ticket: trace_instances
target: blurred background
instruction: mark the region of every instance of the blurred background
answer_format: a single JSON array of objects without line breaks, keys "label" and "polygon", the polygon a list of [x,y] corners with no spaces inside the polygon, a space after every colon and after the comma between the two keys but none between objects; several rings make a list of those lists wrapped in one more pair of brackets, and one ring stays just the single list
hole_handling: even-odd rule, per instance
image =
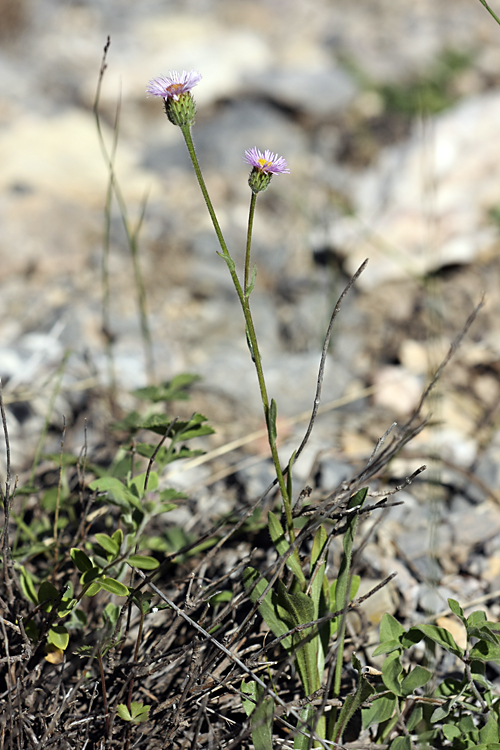
[{"label": "blurred background", "polygon": [[[276,177],[258,201],[253,254],[258,270],[253,306],[272,398],[277,400],[284,457],[302,436],[313,399],[322,342],[335,301],[354,271],[367,256],[370,264],[337,319],[324,382],[324,411],[297,471],[300,479],[332,487],[365,456],[393,421],[405,422],[425,385],[484,292],[487,303],[430,403],[436,425],[394,474],[400,475],[432,451],[449,463],[442,469],[454,488],[446,499],[463,498],[463,472],[480,478],[466,491],[492,504],[477,535],[500,531],[498,501],[500,336],[498,251],[500,219],[500,29],[478,0],[407,1],[375,0],[187,0],[183,2],[144,0],[0,0],[0,369],[9,415],[15,466],[28,462],[49,413],[51,444],[58,447],[63,416],[67,420],[67,449],[80,450],[85,423],[90,443],[99,445],[116,409],[132,406],[129,390],[188,371],[201,376],[184,411],[201,410],[218,429],[209,450],[263,427],[256,380],[247,350],[241,313],[178,129],[167,121],[160,100],[145,97],[147,81],[171,70],[198,70],[204,78],[193,92],[199,109],[193,138],[228,245],[237,263],[242,264],[250,195],[243,155],[246,148],[269,149],[287,158],[292,174]],[[110,153],[116,137],[116,174],[132,228],[143,216],[138,242],[154,356],[154,373],[146,364],[132,260],[117,201],[112,202],[109,226],[109,314],[104,321],[102,274],[108,176],[92,113],[106,36],[111,38],[99,105],[105,143]],[[240,480],[264,487],[270,472],[267,463],[256,477],[241,469]],[[185,483],[209,482],[212,470],[203,465]],[[254,438],[238,457],[259,455],[266,447]],[[112,405],[107,394],[113,377],[117,385]],[[460,541],[467,550],[478,541]]]}]

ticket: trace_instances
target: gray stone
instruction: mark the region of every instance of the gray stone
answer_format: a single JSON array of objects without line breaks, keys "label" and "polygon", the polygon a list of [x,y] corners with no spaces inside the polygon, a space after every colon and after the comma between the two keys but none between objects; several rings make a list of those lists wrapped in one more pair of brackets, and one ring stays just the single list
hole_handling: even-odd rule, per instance
[{"label": "gray stone", "polygon": [[[412,135],[406,142],[384,149],[375,165],[355,181],[350,196],[353,207],[353,214],[337,220],[330,227],[323,240],[344,254],[349,272],[353,272],[366,257],[371,258],[368,267],[359,282],[361,286],[370,287],[387,280],[419,276],[447,265],[471,263],[481,252],[491,249],[497,237],[497,229],[487,218],[488,210],[500,202],[498,159],[495,154],[496,135],[500,126],[500,93],[492,92],[465,100],[448,111],[431,119],[425,138],[417,125]],[[433,245],[430,250],[428,230],[429,215],[425,208],[432,183]]]},{"label": "gray stone", "polygon": [[452,591],[446,587],[442,586],[432,586],[426,583],[424,583],[419,585],[419,605],[426,613],[433,614],[448,609],[448,598],[453,598],[454,596]]},{"label": "gray stone", "polygon": [[249,89],[264,95],[286,107],[300,111],[312,117],[326,118],[336,114],[343,110],[351,104],[359,90],[359,86],[348,72],[339,67],[331,67],[326,69],[315,70],[301,69],[291,69],[267,71],[248,80]]}]

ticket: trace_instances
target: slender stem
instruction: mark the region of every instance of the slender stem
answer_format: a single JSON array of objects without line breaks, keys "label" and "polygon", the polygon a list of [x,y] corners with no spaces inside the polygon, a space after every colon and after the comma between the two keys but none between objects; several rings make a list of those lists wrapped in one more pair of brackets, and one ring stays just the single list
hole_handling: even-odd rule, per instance
[{"label": "slender stem", "polygon": [[[134,654],[134,663],[137,663],[138,659],[139,649],[142,636],[144,621],[145,616],[141,609],[140,621],[139,626],[136,642]],[[127,704],[127,707],[130,713],[133,693],[134,681],[133,676],[130,682]]]},{"label": "slender stem", "polygon": [[106,685],[102,657],[102,653],[99,647],[97,654],[100,672],[102,691],[103,702],[105,719],[106,727],[106,737],[109,738],[109,711],[108,706]]},{"label": "slender stem", "polygon": [[61,439],[60,457],[59,468],[59,473],[57,489],[56,504],[54,519],[53,533],[54,541],[54,566],[53,577],[55,583],[55,579],[58,565],[58,551],[59,547],[58,530],[58,524],[60,504],[63,470],[63,457],[64,443],[66,431],[66,421],[63,415],[63,429]]},{"label": "slender stem", "polygon": [[[222,252],[222,256],[226,260],[243,312],[247,329],[247,333],[256,369],[272,457],[280,489],[283,499],[289,534],[292,543],[295,537],[293,525],[292,508],[279,458],[276,444],[270,420],[270,404],[262,366],[262,361],[248,298],[246,293],[247,283],[244,291],[235,269],[235,265],[227,247],[200,168],[189,126],[182,126],[181,128],[197,179],[211,218]],[[249,259],[251,239],[251,227],[249,221],[249,226],[247,242],[247,257],[246,264],[249,263]],[[253,215],[255,208],[255,200],[252,200],[250,211],[250,218],[253,225]]]},{"label": "slender stem", "polygon": [[[181,128],[195,172],[196,176],[208,210],[214,226],[215,231],[221,247],[223,254],[230,257],[230,255],[211,201],[206,186],[197,157],[189,125]],[[241,286],[238,280],[238,286],[241,291]]]},{"label": "slender stem", "polygon": [[247,239],[245,261],[244,290],[246,297],[248,294],[248,290],[250,270],[250,256],[253,227],[253,222],[255,211],[257,197],[257,193],[252,192],[250,206],[248,224]]},{"label": "slender stem", "polygon": [[9,537],[9,529],[13,496],[11,496],[11,457],[10,442],[8,430],[7,421],[3,398],[3,385],[0,378],[0,413],[3,430],[6,453],[6,467],[5,492],[0,488],[0,498],[3,504],[4,524],[3,531],[0,537],[2,545],[2,557],[5,583],[8,594],[9,603],[14,604],[14,596],[10,574],[11,556]]},{"label": "slender stem", "polygon": [[481,3],[491,15],[500,26],[500,19],[494,12],[490,7],[486,1],[487,0],[479,0]]},{"label": "slender stem", "polygon": [[117,201],[127,241],[132,259],[142,340],[145,353],[145,368],[150,382],[154,382],[155,376],[155,367],[151,333],[148,320],[146,290],[140,265],[138,240],[140,230],[143,220],[147,201],[143,200],[141,213],[134,229],[132,229],[128,214],[126,203],[116,176],[114,162],[117,146],[120,104],[118,106],[115,123],[115,133],[111,154],[107,149],[102,131],[99,107],[102,83],[106,67],[106,59],[111,39],[108,37],[104,52],[98,79],[97,89],[93,108],[99,142],[108,172],[109,185],[114,193]]}]

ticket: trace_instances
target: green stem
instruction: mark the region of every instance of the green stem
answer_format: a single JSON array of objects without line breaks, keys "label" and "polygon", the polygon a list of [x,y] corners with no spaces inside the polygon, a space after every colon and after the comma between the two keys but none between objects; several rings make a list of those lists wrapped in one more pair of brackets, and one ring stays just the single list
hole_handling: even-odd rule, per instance
[{"label": "green stem", "polygon": [[[134,663],[137,663],[138,659],[139,649],[142,636],[145,614],[141,611],[140,620],[138,632],[136,642],[134,654]],[[130,713],[133,693],[134,682],[134,678],[132,677],[129,688],[128,698],[127,703],[127,707]]]},{"label": "green stem", "polygon": [[[242,287],[236,272],[234,262],[230,254],[225,241],[202,175],[192,138],[190,126],[180,126],[182,131],[198,182],[213,224],[222,252],[222,256],[226,260],[243,312],[247,329],[248,338],[251,348],[256,369],[272,457],[278,481],[284,504],[291,543],[295,538],[293,526],[292,508],[278,454],[276,442],[274,437],[270,420],[270,405],[262,365],[262,361],[248,298]],[[246,265],[249,264],[251,237],[251,232],[255,207],[255,196],[253,196],[250,211],[250,217],[247,241],[247,252]],[[245,291],[247,287],[247,281],[245,281]]]},{"label": "green stem", "polygon": [[494,12],[490,7],[486,1],[487,0],[479,0],[481,3],[486,9],[498,24],[500,25],[500,19]]},{"label": "green stem", "polygon": [[[118,107],[115,124],[115,131],[113,145],[110,154],[107,149],[102,130],[99,109],[102,82],[106,66],[105,62],[110,42],[109,38],[105,47],[93,109],[99,142],[108,172],[108,191],[106,207],[106,211],[110,210],[110,191],[114,192],[118,205],[132,260],[137,299],[140,326],[145,356],[145,367],[149,382],[155,382],[155,367],[152,340],[148,319],[146,290],[140,265],[138,239],[145,212],[146,200],[144,198],[141,210],[141,214],[134,229],[132,229],[128,216],[127,206],[116,176],[114,164],[117,146],[120,108]],[[109,229],[108,222],[110,217],[107,213],[106,220],[105,253],[106,245],[109,241]],[[103,278],[107,271],[107,267],[103,271]],[[107,265],[107,260],[103,260]],[[103,319],[103,324],[107,322]]]},{"label": "green stem", "polygon": [[[230,257],[230,255],[211,201],[206,186],[199,164],[191,134],[190,126],[181,126],[181,130],[185,140],[186,144],[195,172],[197,179],[213,224],[220,246],[225,257]],[[241,286],[238,280],[237,289],[240,296]]]},{"label": "green stem", "polygon": [[104,711],[105,720],[106,728],[106,737],[109,738],[109,711],[108,706],[106,685],[102,658],[102,654],[100,648],[99,648],[97,653],[101,680]]},{"label": "green stem", "polygon": [[245,261],[245,266],[244,285],[245,295],[248,296],[248,291],[250,272],[250,256],[253,227],[253,222],[255,211],[257,197],[257,193],[252,192],[250,206],[248,224],[247,239]]}]

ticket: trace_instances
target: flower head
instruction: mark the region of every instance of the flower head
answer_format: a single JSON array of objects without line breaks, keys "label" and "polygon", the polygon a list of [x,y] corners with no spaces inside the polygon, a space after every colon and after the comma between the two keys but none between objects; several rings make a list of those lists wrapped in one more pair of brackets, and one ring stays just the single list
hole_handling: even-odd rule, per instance
[{"label": "flower head", "polygon": [[267,150],[263,153],[254,147],[245,151],[245,161],[256,169],[266,174],[281,174],[290,173],[290,170],[285,159]]},{"label": "flower head", "polygon": [[154,96],[161,97],[166,100],[168,99],[179,100],[181,95],[188,92],[198,84],[202,76],[194,70],[188,73],[185,69],[181,74],[175,71],[170,71],[168,76],[160,76],[151,80],[148,85],[146,90],[149,96]]},{"label": "flower head", "polygon": [[194,123],[196,111],[196,107],[190,91],[201,79],[201,75],[193,70],[190,72],[184,71],[180,74],[176,72],[169,72],[169,76],[160,76],[150,81],[146,90],[149,95],[164,98],[165,110],[169,120],[175,125],[181,127],[191,127]]},{"label": "flower head", "polygon": [[285,159],[267,150],[263,153],[254,147],[245,151],[244,160],[253,167],[248,181],[253,193],[255,194],[264,190],[268,187],[273,174],[285,174],[291,172]]}]

